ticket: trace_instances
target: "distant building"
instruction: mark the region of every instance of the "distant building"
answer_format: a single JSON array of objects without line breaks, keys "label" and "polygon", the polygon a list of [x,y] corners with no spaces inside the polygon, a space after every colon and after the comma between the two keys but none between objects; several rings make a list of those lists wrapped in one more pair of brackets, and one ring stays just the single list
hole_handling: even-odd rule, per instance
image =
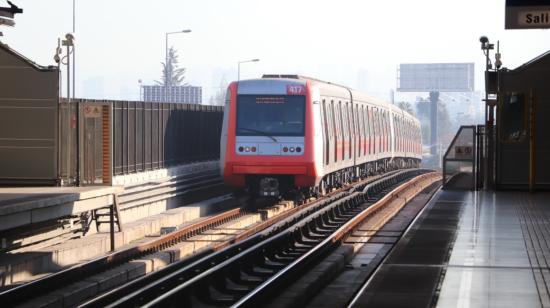
[{"label": "distant building", "polygon": [[147,85],[143,87],[143,100],[147,102],[172,102],[177,103],[202,104],[202,87],[192,86],[177,86],[167,87],[156,85],[153,86]]}]

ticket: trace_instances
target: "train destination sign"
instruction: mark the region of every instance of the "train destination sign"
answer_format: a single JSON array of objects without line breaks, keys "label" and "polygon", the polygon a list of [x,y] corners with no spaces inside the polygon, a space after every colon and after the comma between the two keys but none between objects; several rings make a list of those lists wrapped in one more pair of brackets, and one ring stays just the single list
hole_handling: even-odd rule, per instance
[{"label": "train destination sign", "polygon": [[539,29],[550,28],[550,0],[506,0],[506,14],[505,29]]}]

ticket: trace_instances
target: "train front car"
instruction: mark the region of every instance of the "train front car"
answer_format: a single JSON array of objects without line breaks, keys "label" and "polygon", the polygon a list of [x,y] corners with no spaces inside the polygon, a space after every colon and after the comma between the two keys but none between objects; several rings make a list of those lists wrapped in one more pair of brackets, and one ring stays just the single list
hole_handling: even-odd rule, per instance
[{"label": "train front car", "polygon": [[309,82],[304,80],[275,78],[264,78],[234,82],[228,88],[221,140],[221,171],[226,184],[236,187],[247,187],[250,193],[261,196],[275,197],[295,192],[295,187],[315,187],[317,178],[314,161],[313,116]]}]

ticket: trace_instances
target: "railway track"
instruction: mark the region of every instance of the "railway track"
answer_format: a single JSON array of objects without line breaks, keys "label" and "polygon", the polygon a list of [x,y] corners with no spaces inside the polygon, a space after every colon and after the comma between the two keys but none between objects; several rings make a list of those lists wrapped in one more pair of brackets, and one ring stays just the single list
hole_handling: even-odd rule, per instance
[{"label": "railway track", "polygon": [[346,191],[342,191],[320,201],[318,205],[301,211],[236,245],[231,246],[190,264],[165,273],[158,271],[156,277],[150,275],[143,278],[85,304],[85,307],[150,306],[250,306],[261,303],[287,282],[334,248],[359,224],[367,217],[378,211],[407,185],[402,186],[388,196],[387,193],[400,183],[427,171],[422,170],[399,171],[374,181],[360,184]]},{"label": "railway track", "polygon": [[[43,296],[59,290],[65,286],[76,283],[94,274],[101,273],[136,259],[145,257],[170,248],[181,243],[192,239],[218,227],[234,222],[248,215],[254,215],[245,209],[247,201],[239,202],[242,206],[185,226],[181,229],[158,238],[90,261],[44,277],[20,286],[12,288],[0,293],[0,300],[4,303],[10,305],[16,305],[24,303],[29,303],[29,299],[39,299]],[[314,201],[301,206],[298,206],[263,221],[255,224],[221,241],[212,241],[211,245],[191,255],[181,259],[163,269],[162,275],[186,264],[190,263],[231,245],[242,241],[261,231],[285,219],[300,210],[310,207],[314,208],[319,202]],[[151,274],[146,276],[148,281],[160,275],[155,271]],[[130,288],[134,284],[130,282]]]}]

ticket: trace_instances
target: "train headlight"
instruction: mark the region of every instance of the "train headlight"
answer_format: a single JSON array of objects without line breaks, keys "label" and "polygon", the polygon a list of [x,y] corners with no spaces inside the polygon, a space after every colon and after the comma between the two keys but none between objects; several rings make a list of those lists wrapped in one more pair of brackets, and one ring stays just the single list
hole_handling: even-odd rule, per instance
[{"label": "train headlight", "polygon": [[297,153],[300,153],[302,151],[301,147],[297,147],[296,150]]},{"label": "train headlight", "polygon": [[246,146],[248,147],[245,147],[245,152],[250,152],[250,147]]},{"label": "train headlight", "polygon": [[286,152],[284,153],[288,152],[288,147],[284,147],[283,150],[283,152]]},{"label": "train headlight", "polygon": [[251,146],[251,151],[254,152],[256,152],[257,149],[254,145],[252,148]]},{"label": "train headlight", "polygon": [[290,151],[292,154],[295,150],[295,148],[294,147],[290,147]]},{"label": "train headlight", "polygon": [[239,152],[243,152],[244,148],[241,146],[238,148]]}]

